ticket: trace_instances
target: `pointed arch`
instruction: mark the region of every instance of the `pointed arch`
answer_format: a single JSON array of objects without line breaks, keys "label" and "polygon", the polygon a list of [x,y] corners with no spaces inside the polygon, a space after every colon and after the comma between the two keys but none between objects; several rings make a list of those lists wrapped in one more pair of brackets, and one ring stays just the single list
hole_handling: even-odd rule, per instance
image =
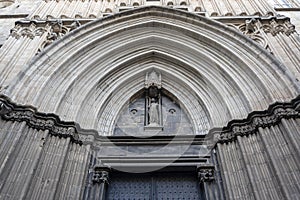
[{"label": "pointed arch", "polygon": [[204,17],[168,8],[151,6],[139,8],[113,15],[87,24],[65,36],[60,40],[52,44],[26,67],[6,92],[14,101],[35,106],[42,112],[53,112],[61,116],[62,120],[77,121],[83,128],[96,129],[102,136],[111,134],[117,114],[129,97],[143,88],[144,75],[151,67],[161,72],[163,79],[163,87],[179,99],[191,117],[197,134],[212,127],[223,126],[232,119],[245,117],[250,111],[265,109],[271,102],[292,99],[299,91],[299,86],[295,78],[289,73],[285,67],[255,43],[236,31],[220,23]]}]

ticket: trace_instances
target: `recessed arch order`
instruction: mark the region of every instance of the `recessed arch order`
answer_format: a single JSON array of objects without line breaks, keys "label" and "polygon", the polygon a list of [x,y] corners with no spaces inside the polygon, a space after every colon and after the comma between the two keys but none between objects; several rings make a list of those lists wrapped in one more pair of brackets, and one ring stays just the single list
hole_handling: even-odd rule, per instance
[{"label": "recessed arch order", "polygon": [[282,101],[291,99],[299,93],[299,86],[296,80],[285,67],[254,42],[232,29],[216,21],[189,13],[164,7],[155,7],[143,7],[120,13],[89,23],[68,34],[60,40],[55,42],[33,60],[19,75],[14,83],[6,90],[6,94],[19,103],[36,106],[40,111],[58,114],[63,120],[74,121],[80,124],[82,128],[95,129],[102,135],[110,135],[118,113],[131,96],[143,88],[145,75],[149,70],[154,69],[162,74],[162,87],[177,97],[188,113],[198,135],[202,130],[225,125],[232,119],[245,117],[250,111],[265,109],[275,101]]}]

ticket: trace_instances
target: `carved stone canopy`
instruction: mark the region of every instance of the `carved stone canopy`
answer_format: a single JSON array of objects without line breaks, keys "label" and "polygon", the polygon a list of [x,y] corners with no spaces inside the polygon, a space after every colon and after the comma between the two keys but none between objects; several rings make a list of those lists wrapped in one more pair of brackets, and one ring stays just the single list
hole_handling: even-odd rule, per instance
[{"label": "carved stone canopy", "polygon": [[157,87],[159,89],[160,89],[162,85],[161,82],[161,75],[160,73],[156,73],[153,69],[153,71],[149,73],[149,71],[146,75],[145,82],[145,88],[147,89],[152,86]]}]

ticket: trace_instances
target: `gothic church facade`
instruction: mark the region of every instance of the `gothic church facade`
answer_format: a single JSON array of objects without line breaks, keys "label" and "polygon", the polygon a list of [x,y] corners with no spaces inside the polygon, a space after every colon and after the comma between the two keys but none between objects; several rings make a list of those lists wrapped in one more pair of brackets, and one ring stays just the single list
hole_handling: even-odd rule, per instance
[{"label": "gothic church facade", "polygon": [[218,199],[257,199],[300,199],[300,36],[300,1],[296,0],[56,0],[0,0],[0,199],[93,199],[97,200],[172,199]]}]

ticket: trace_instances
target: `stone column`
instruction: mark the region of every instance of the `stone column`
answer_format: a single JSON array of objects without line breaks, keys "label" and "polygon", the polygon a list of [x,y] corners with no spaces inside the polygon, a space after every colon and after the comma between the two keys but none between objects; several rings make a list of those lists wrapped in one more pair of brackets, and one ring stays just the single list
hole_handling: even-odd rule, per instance
[{"label": "stone column", "polygon": [[109,173],[110,169],[108,166],[100,165],[96,165],[94,168],[94,172],[93,176],[92,181],[94,185],[94,195],[93,195],[95,200],[105,200],[106,196],[106,191],[108,186],[109,180]]},{"label": "stone column", "polygon": [[213,197],[213,188],[209,186],[210,183],[214,181],[214,166],[212,165],[199,165],[201,166],[197,166],[197,173],[200,186],[200,191],[203,191],[203,193],[205,197],[205,199],[213,199],[210,197]]}]

